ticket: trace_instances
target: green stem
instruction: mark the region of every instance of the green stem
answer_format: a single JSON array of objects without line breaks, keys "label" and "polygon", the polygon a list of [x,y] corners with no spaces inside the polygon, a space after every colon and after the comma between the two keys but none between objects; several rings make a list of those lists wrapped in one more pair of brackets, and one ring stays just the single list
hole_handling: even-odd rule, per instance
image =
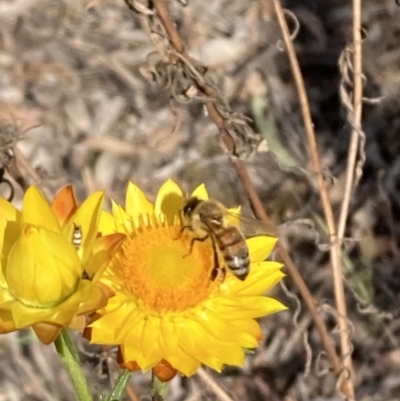
[{"label": "green stem", "polygon": [[120,375],[113,390],[107,399],[107,401],[113,401],[120,400],[121,397],[131,376],[131,372],[127,370],[124,370]]},{"label": "green stem", "polygon": [[151,397],[152,395],[152,401],[165,401],[166,396],[167,394],[168,386],[168,382],[161,382],[153,373],[152,378],[152,392]]},{"label": "green stem", "polygon": [[58,353],[63,363],[69,374],[78,397],[78,401],[93,401],[91,394],[88,387],[87,382],[84,376],[77,351],[75,346],[66,330],[63,328],[60,334],[55,341],[55,345]]}]

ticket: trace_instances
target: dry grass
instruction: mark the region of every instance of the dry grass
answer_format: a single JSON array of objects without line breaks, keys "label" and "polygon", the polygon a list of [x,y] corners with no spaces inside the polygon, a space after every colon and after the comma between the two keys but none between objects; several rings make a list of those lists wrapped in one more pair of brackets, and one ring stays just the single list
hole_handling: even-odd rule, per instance
[{"label": "dry grass", "polygon": [[[153,198],[160,184],[169,176],[179,181],[188,191],[204,181],[213,196],[229,205],[241,203],[249,207],[246,195],[219,139],[217,128],[205,114],[201,99],[194,99],[181,75],[175,93],[182,103],[171,103],[153,41],[162,47],[164,38],[151,36],[147,18],[132,13],[122,0],[65,1],[38,0],[0,1],[0,168],[8,163],[7,147],[17,142],[17,166],[11,166],[6,176],[14,183],[16,205],[20,201],[24,186],[35,180],[50,196],[65,184],[72,181],[81,197],[96,189],[106,189],[108,196],[122,202],[127,180],[135,181]],[[166,3],[189,53],[209,68],[206,75],[233,110],[253,119],[250,126],[267,140],[270,153],[255,145],[255,138],[240,138],[244,153],[252,154],[244,161],[267,212],[279,224],[310,218],[315,228],[300,223],[283,225],[281,237],[312,293],[323,305],[323,316],[335,344],[339,347],[329,255],[328,239],[315,174],[311,171],[299,103],[287,57],[282,48],[279,29],[270,0],[222,0],[210,2],[191,0],[186,8],[176,0]],[[400,292],[400,119],[400,53],[398,49],[400,9],[393,0],[365,0],[362,5],[362,25],[367,33],[363,46],[364,97],[362,126],[366,136],[364,173],[351,201],[342,264],[344,268],[346,300],[352,341],[357,401],[396,400],[400,398],[399,296]],[[172,383],[170,400],[194,401],[223,398],[218,389],[234,400],[302,400],[335,401],[335,377],[329,370],[320,340],[307,308],[296,300],[297,288],[287,278],[288,291],[279,290],[277,295],[290,306],[290,311],[263,320],[265,340],[243,369],[227,368],[222,375],[200,375],[188,381],[177,377]],[[350,3],[337,0],[291,2],[282,3],[298,18],[301,28],[294,42],[309,100],[322,166],[336,222],[339,216],[345,183],[346,160],[351,131],[346,108],[338,95],[343,71],[337,64],[341,53],[352,40],[352,11]],[[51,346],[43,347],[28,333],[0,336],[0,401],[75,400],[71,385]],[[81,343],[82,358],[93,391],[109,389],[118,372],[111,352]],[[149,375],[134,374],[131,384],[139,400],[148,397]],[[9,186],[0,185],[3,196],[8,196]]]}]

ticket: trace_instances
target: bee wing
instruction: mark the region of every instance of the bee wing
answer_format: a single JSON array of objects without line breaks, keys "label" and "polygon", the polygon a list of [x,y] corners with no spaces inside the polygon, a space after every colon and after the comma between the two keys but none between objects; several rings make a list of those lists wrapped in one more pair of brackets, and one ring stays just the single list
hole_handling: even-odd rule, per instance
[{"label": "bee wing", "polygon": [[278,237],[278,232],[277,227],[273,224],[267,224],[255,218],[237,213],[229,210],[226,210],[226,218],[227,222],[240,228],[246,237],[251,237],[261,235],[265,235],[269,236]]}]

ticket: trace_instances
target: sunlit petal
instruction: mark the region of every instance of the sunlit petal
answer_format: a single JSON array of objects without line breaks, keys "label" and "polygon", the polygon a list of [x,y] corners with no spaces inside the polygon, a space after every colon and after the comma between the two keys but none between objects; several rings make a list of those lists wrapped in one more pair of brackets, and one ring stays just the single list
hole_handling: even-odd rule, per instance
[{"label": "sunlit petal", "polygon": [[59,232],[60,230],[60,224],[50,205],[36,186],[30,186],[24,196],[21,217],[21,224],[30,224],[36,226],[41,226],[49,230]]},{"label": "sunlit petal", "polygon": [[209,198],[209,197],[208,193],[204,184],[201,184],[195,189],[191,195],[191,197],[195,197],[202,200],[208,200]]},{"label": "sunlit petal", "polygon": [[149,201],[147,199],[145,195],[141,190],[141,189],[131,182],[129,182],[126,195],[126,211],[129,216],[136,222],[140,214],[148,215],[146,214],[152,214],[154,210],[153,204]]},{"label": "sunlit petal", "polygon": [[276,244],[278,239],[274,237],[266,236],[258,236],[250,238],[246,241],[249,248],[250,258],[251,262],[259,262],[265,260],[272,252]]}]

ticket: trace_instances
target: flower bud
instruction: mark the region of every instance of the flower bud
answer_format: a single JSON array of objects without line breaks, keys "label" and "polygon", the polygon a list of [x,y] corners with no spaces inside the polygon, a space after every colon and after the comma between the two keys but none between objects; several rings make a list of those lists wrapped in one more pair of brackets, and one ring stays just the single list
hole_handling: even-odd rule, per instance
[{"label": "flower bud", "polygon": [[62,302],[74,292],[79,282],[82,272],[81,262],[72,244],[67,241],[61,234],[39,227],[26,224],[22,229],[19,237],[9,252],[5,273],[5,277],[8,284],[10,293],[19,301],[26,306],[40,308],[51,308]]}]

